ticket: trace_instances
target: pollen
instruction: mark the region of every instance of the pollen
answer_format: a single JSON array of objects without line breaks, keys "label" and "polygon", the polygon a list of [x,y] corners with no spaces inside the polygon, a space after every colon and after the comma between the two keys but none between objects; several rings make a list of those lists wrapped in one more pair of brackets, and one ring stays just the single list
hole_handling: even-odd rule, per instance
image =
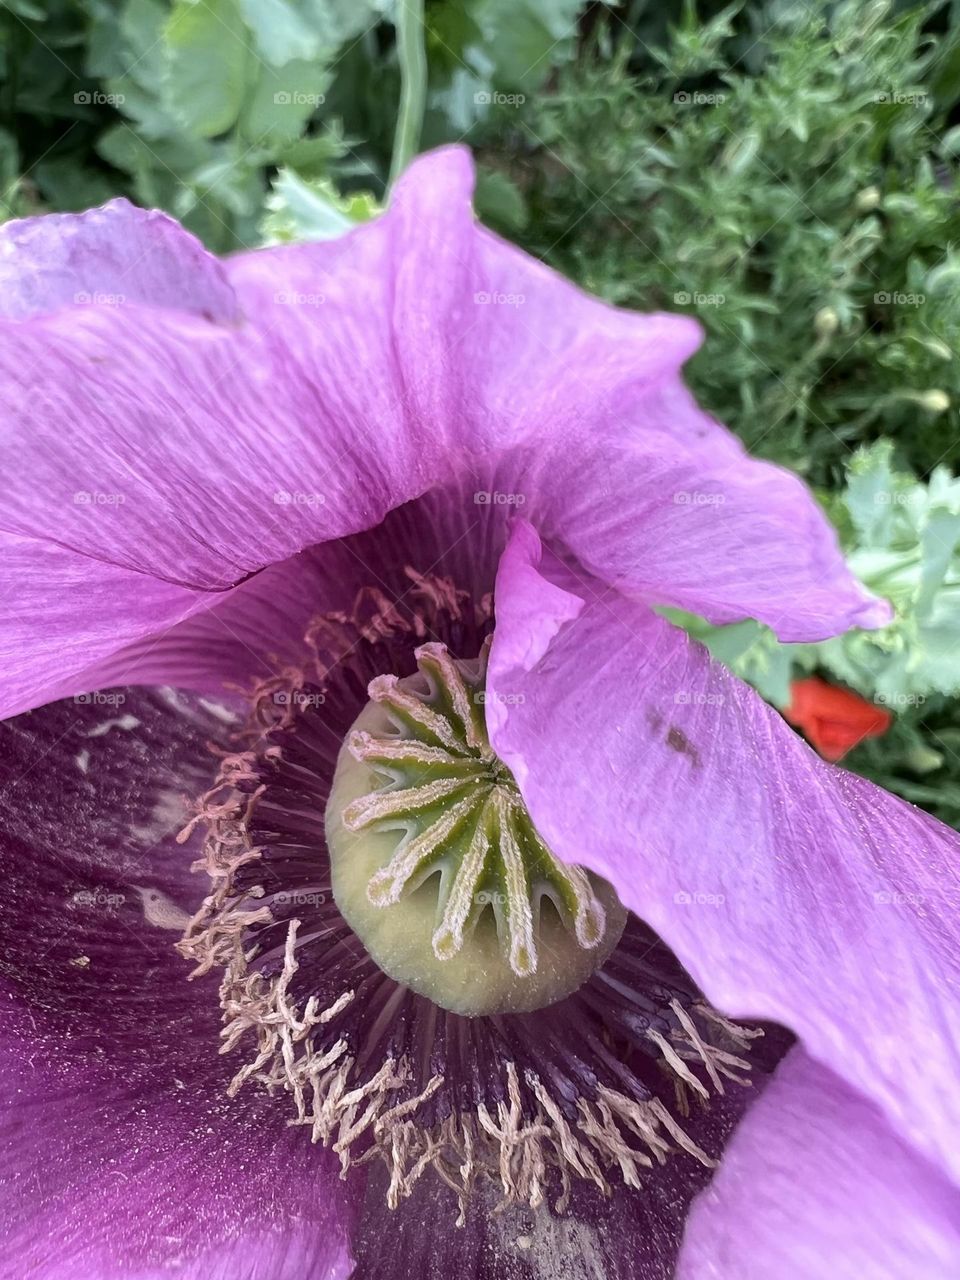
[{"label": "pollen", "polygon": [[555,1002],[579,987],[604,962],[622,934],[626,915],[611,886],[591,873],[558,860],[542,840],[528,814],[513,775],[491,748],[484,717],[487,645],[473,661],[453,658],[443,644],[429,643],[416,648],[417,673],[404,678],[382,674],[369,683],[367,705],[354,724],[338,760],[326,818],[334,896],[341,911],[375,960],[390,976],[451,1011],[472,1016],[503,1011],[529,1011]]}]

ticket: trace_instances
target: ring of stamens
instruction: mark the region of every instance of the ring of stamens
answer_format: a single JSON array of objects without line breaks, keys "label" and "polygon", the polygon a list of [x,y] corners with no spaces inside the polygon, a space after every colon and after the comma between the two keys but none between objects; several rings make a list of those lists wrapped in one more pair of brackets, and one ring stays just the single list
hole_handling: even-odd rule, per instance
[{"label": "ring of stamens", "polygon": [[447,1011],[388,977],[365,952],[333,900],[322,822],[334,761],[328,744],[347,735],[357,713],[356,696],[376,672],[396,667],[425,632],[464,639],[463,600],[449,580],[434,581],[407,570],[422,590],[427,622],[384,605],[371,612],[367,588],[349,615],[323,615],[309,629],[317,660],[262,682],[252,691],[249,748],[224,756],[215,781],[180,838],[206,827],[202,858],[194,866],[212,880],[209,894],[178,947],[195,964],[194,977],[221,970],[222,1053],[247,1048],[227,1093],[255,1084],[291,1100],[291,1121],[339,1154],[344,1176],[356,1164],[382,1160],[387,1202],[392,1209],[415,1192],[421,1178],[435,1174],[456,1195],[462,1226],[474,1201],[489,1207],[491,1188],[502,1208],[544,1205],[565,1213],[579,1185],[610,1196],[618,1182],[635,1189],[672,1155],[708,1169],[730,1123],[718,1116],[706,1133],[697,1126],[708,1099],[749,1085],[748,1053],[761,1030],[734,1024],[704,1002],[662,942],[633,916],[604,966],[567,999],[533,1013],[468,1019]]},{"label": "ring of stamens", "polygon": [[[388,973],[446,1007],[466,1014],[535,1008],[562,997],[588,978],[619,938],[625,917],[611,889],[579,867],[567,866],[554,856],[534,828],[512,774],[491,748],[483,715],[488,646],[473,663],[455,660],[441,643],[427,643],[415,650],[419,674],[402,680],[393,675],[378,675],[368,686],[370,701],[342,751],[326,820],[334,875],[334,892],[343,913]],[[460,968],[452,984],[408,937],[426,926],[435,961],[472,960],[472,982]],[[421,904],[404,904],[428,883],[438,884],[429,922]],[[491,921],[509,977],[500,972],[500,958],[490,947]],[[356,883],[360,876],[367,877],[362,901]],[[548,934],[547,955],[542,956],[541,933]]]}]

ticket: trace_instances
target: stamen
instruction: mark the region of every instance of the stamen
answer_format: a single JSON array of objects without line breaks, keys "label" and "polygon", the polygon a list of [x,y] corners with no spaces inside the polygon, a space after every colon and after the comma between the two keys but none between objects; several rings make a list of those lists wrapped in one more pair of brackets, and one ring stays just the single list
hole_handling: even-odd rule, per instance
[{"label": "stamen", "polygon": [[668,1064],[683,1082],[705,1099],[709,1096],[708,1090],[696,1076],[687,1067],[676,1051],[662,1035],[654,1029],[647,1031],[647,1036],[657,1044]]}]

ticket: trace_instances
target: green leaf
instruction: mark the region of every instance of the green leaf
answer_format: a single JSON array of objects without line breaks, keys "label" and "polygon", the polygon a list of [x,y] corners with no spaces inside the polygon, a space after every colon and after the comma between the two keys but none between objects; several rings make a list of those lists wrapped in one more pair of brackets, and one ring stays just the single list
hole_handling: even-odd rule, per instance
[{"label": "green leaf", "polygon": [[290,169],[280,169],[266,202],[269,212],[263,222],[261,230],[265,243],[270,244],[304,241],[334,239],[381,211],[371,195],[363,193],[343,198],[328,180],[305,181]]},{"label": "green leaf", "polygon": [[289,0],[239,0],[240,11],[254,38],[257,51],[271,64],[280,67],[295,59],[311,60],[317,58],[322,47],[319,29]]},{"label": "green leaf", "polygon": [[861,541],[871,546],[887,547],[892,537],[895,508],[891,501],[897,489],[891,465],[893,450],[891,442],[882,441],[871,450],[862,450],[854,458],[849,469],[844,500],[856,531]]},{"label": "green leaf", "polygon": [[280,67],[259,63],[256,85],[247,98],[240,124],[241,131],[250,143],[272,147],[281,147],[299,138],[307,122],[323,105],[329,78],[323,64],[294,60]]},{"label": "green leaf", "polygon": [[501,172],[481,168],[478,172],[474,200],[475,209],[481,219],[508,233],[515,233],[525,226],[529,218],[529,212],[523,195],[518,186]]},{"label": "green leaf", "polygon": [[248,69],[252,56],[248,46],[249,36],[242,21],[237,0],[176,0],[165,28],[168,57],[166,85],[169,104],[179,120],[191,131],[200,137],[213,137],[225,133],[236,121],[243,105]]},{"label": "green leaf", "polygon": [[478,53],[493,63],[493,83],[500,88],[531,91],[543,83],[556,63],[571,56],[576,45],[578,17],[586,7],[585,0],[478,0],[469,6],[469,15],[483,36],[482,50],[467,48],[467,60],[475,65]]}]

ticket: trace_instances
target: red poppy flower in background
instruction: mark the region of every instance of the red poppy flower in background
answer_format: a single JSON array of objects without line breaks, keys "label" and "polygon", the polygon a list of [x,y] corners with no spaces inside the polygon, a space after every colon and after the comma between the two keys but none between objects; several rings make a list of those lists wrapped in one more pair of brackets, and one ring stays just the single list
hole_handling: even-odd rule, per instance
[{"label": "red poppy flower in background", "polygon": [[888,711],[867,701],[854,692],[833,685],[819,677],[813,676],[791,682],[791,702],[783,713],[788,722],[801,729],[820,755],[834,763],[866,738],[882,736],[889,728],[893,718]]}]

